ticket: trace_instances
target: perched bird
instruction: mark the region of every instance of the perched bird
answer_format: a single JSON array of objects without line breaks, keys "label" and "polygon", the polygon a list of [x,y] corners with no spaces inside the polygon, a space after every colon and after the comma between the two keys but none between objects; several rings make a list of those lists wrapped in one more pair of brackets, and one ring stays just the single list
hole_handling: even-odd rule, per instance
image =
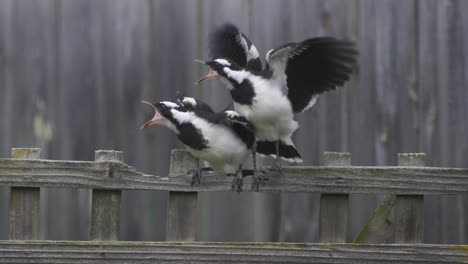
[{"label": "perched bird", "polygon": [[280,157],[290,162],[302,162],[302,158],[296,149],[291,139],[292,133],[298,128],[298,124],[294,119],[294,115],[310,108],[316,103],[319,94],[336,89],[350,79],[358,52],[354,43],[339,40],[329,37],[320,37],[308,39],[300,42],[286,44],[266,52],[266,66],[262,68],[261,62],[254,58],[258,53],[256,48],[252,45],[250,40],[234,26],[228,23],[215,31],[211,38],[211,48],[214,60],[198,61],[209,66],[209,73],[195,83],[198,84],[205,80],[220,77],[227,86],[234,102],[234,107],[237,112],[251,121],[255,128],[257,140],[257,153],[267,155],[276,158],[272,168],[280,174],[281,168]]},{"label": "perched bird", "polygon": [[[260,178],[256,166],[255,153],[255,138],[253,125],[246,119],[234,111],[213,112],[207,104],[199,100],[189,97],[178,96],[178,103],[164,101],[155,103],[143,102],[152,106],[155,112],[154,117],[143,125],[142,128],[159,124],[167,127],[173,131],[193,156],[199,159],[207,161],[212,166],[214,171],[220,172],[234,177],[232,188],[239,192],[242,190],[242,164],[251,153],[254,159],[253,182],[252,188],[258,189]],[[192,186],[196,179],[200,181],[202,170],[200,168],[189,172],[192,176]]]}]

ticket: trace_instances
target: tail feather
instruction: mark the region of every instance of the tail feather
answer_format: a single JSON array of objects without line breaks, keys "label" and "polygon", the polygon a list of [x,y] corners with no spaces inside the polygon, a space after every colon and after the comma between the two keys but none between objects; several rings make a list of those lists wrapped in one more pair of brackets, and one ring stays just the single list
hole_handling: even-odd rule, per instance
[{"label": "tail feather", "polygon": [[[289,162],[294,163],[300,163],[303,161],[301,156],[291,141],[287,142],[280,140],[279,150],[279,154],[280,158]],[[264,156],[268,156],[276,158],[276,141],[257,141],[257,153]]]}]

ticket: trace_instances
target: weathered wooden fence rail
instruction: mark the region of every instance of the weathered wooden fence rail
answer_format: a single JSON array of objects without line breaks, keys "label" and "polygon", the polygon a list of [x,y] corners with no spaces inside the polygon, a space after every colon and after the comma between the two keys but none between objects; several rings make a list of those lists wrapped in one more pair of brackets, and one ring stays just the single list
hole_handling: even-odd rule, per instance
[{"label": "weathered wooden fence rail", "polygon": [[[174,150],[172,154],[170,175],[166,177],[146,175],[123,163],[122,153],[115,151],[97,151],[95,162],[39,160],[40,149],[12,149],[12,159],[0,159],[0,185],[11,186],[10,209],[10,240],[0,241],[0,263],[205,263],[209,262],[228,263],[456,263],[468,263],[468,245],[441,245],[405,244],[406,243],[422,243],[423,207],[424,194],[456,194],[468,191],[468,169],[456,168],[436,168],[424,167],[424,154],[399,154],[399,167],[351,167],[351,156],[346,153],[325,153],[323,167],[285,167],[282,176],[267,175],[268,179],[265,185],[261,186],[262,191],[321,192],[319,244],[273,243],[223,243],[195,242],[197,211],[197,195],[199,191],[230,191],[231,179],[223,175],[209,174],[203,177],[201,185],[190,186],[191,178],[185,174],[187,170],[196,166],[198,161],[183,150]],[[40,187],[91,188],[92,192],[90,239],[99,241],[38,241]],[[166,240],[180,242],[127,242],[119,241],[121,190],[169,190],[169,200],[166,231]],[[356,239],[360,243],[346,244],[348,205],[349,193],[385,193],[389,195]],[[244,191],[250,191],[250,181],[248,176],[244,183]]]}]

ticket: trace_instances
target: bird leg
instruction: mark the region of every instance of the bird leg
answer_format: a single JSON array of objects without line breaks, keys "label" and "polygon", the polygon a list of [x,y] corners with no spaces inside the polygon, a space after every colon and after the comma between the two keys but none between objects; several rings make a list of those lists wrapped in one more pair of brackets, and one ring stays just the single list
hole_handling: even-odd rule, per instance
[{"label": "bird leg", "polygon": [[192,177],[191,187],[192,186],[194,185],[197,180],[198,184],[202,184],[201,183],[202,172],[206,172],[213,171],[213,169],[209,167],[200,168],[198,165],[198,168],[194,169],[191,169],[186,173]]},{"label": "bird leg", "polygon": [[276,151],[276,158],[271,168],[273,172],[278,173],[276,174],[281,174],[281,164],[279,152],[279,147],[280,141],[278,140],[275,145]]},{"label": "bird leg", "polygon": [[230,176],[234,176],[234,178],[232,184],[232,190],[237,192],[238,193],[242,192],[243,176],[243,175],[241,172],[241,168],[238,169],[235,174],[227,174]]},{"label": "bird leg", "polygon": [[252,147],[253,166],[252,186],[252,190],[256,190],[258,193],[259,189],[259,186],[260,182],[264,183],[264,178],[259,175],[260,173],[257,168],[256,157],[256,145],[255,143]]}]

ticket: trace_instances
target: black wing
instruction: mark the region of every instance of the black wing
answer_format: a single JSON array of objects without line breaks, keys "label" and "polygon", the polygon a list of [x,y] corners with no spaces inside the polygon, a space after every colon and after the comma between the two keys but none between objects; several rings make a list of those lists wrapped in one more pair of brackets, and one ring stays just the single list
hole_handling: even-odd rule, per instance
[{"label": "black wing", "polygon": [[234,25],[226,23],[213,32],[210,38],[210,52],[213,59],[218,58],[227,58],[233,61],[242,67],[247,68],[250,70],[258,71],[262,71],[262,65],[258,51],[249,39]]},{"label": "black wing", "polygon": [[286,82],[287,93],[288,97],[292,104],[294,112],[301,112],[313,105],[318,95],[324,92],[336,89],[336,87],[341,86],[351,78],[353,68],[356,63],[358,53],[355,44],[351,42],[340,41],[329,37],[311,38],[310,39],[297,43],[288,44],[276,49],[269,51],[266,57],[268,64],[268,70],[272,71],[273,76],[282,82]]},{"label": "black wing", "polygon": [[223,123],[227,126],[231,128],[241,139],[247,146],[250,149],[255,142],[255,139],[254,126],[245,118],[241,116],[237,112],[233,111],[226,111],[224,113],[226,117]]},{"label": "black wing", "polygon": [[211,123],[225,126],[230,129],[246,144],[248,148],[251,148],[255,141],[254,126],[245,118],[236,112],[231,110],[227,110],[229,111],[215,113],[201,112],[197,112],[197,116],[206,120]]}]

